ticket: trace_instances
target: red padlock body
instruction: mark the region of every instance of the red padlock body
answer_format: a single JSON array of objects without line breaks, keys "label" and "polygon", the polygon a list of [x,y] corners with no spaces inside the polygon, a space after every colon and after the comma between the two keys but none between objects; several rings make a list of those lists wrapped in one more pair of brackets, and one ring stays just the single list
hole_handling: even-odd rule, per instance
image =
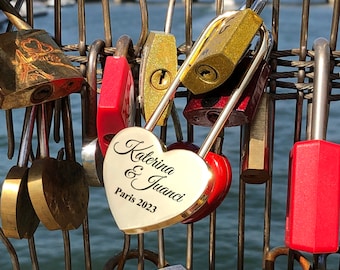
[{"label": "red padlock body", "polygon": [[104,70],[101,90],[98,103],[97,114],[97,128],[98,140],[103,156],[105,156],[108,146],[113,136],[121,130],[129,126],[132,126],[134,121],[134,83],[131,70],[127,60],[125,57],[116,57],[107,57]]},{"label": "red padlock body", "polygon": [[309,140],[295,143],[290,154],[290,169],[287,204],[285,242],[288,247],[292,249],[313,253],[326,253],[337,252],[339,245],[339,222],[340,190],[340,146],[331,142],[320,140]]},{"label": "red padlock body", "polygon": [[209,195],[206,203],[196,212],[186,219],[181,222],[185,224],[196,222],[204,218],[216,209],[222,203],[226,196],[229,190],[231,184],[232,176],[232,171],[230,163],[228,159],[224,155],[220,155],[212,152],[209,152],[205,158],[206,163],[208,164],[211,169],[214,176],[214,181],[212,189]]},{"label": "red padlock body", "polygon": [[[244,58],[243,62],[237,67],[231,77],[223,84],[214,90],[204,94],[193,96],[188,102],[183,112],[183,114],[190,124],[202,126],[212,126],[215,122],[221,112],[228,102],[231,93],[237,86],[250,62],[250,58]],[[260,66],[255,73],[242,95],[239,101],[226,122],[225,127],[236,126],[242,125],[251,121],[254,115],[266,85],[270,71],[270,67],[266,61],[262,61]]]}]

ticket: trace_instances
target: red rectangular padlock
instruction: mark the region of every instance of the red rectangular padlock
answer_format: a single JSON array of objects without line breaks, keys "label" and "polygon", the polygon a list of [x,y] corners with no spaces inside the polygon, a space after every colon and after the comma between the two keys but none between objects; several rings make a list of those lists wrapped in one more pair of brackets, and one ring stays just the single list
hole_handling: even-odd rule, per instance
[{"label": "red rectangular padlock", "polygon": [[290,153],[290,170],[288,190],[286,221],[285,243],[291,249],[314,253],[330,253],[338,251],[339,241],[339,227],[340,185],[340,145],[325,140],[328,112],[329,56],[329,47],[327,41],[321,38],[316,40],[314,44],[315,50],[315,73],[313,97],[311,140],[296,142],[293,147]]},{"label": "red rectangular padlock", "polygon": [[[197,95],[193,95],[184,109],[183,114],[189,123],[193,125],[208,126],[212,126],[215,122],[222,110],[228,102],[230,95],[234,88],[236,88],[244,73],[244,71],[248,69],[252,60],[250,57],[245,57],[236,68],[235,71],[227,81],[209,93]],[[248,85],[225,125],[226,127],[235,126],[239,126],[251,122],[255,112],[265,88],[270,71],[270,67],[267,61],[263,60]]]}]

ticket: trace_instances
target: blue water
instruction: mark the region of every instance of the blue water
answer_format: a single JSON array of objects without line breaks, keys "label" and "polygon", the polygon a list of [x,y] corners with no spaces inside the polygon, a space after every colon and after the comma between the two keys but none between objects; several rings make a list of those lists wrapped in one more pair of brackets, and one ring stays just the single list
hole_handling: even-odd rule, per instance
[{"label": "blue water", "polygon": [[[276,107],[275,145],[274,162],[272,216],[271,225],[271,247],[282,246],[284,238],[288,153],[293,143],[295,102],[291,101],[278,101]],[[222,150],[232,164],[234,177],[230,191],[217,213],[216,269],[236,269],[238,212],[238,193],[239,141],[240,131],[238,127],[225,129],[225,142]],[[89,210],[91,238],[92,265],[93,269],[102,269],[107,260],[122,249],[122,234],[117,228],[112,217],[102,188],[91,188]],[[261,269],[262,265],[261,257],[262,245],[264,190],[264,185],[247,186],[246,202],[245,269]],[[51,232],[40,226],[35,237],[41,269],[63,269],[63,245],[60,231]],[[140,31],[139,5],[135,3],[111,4],[111,14],[113,42],[122,34],[129,34],[136,44]],[[301,5],[287,2],[282,4],[280,16],[279,39],[279,50],[295,48],[299,48],[301,15]],[[186,225],[178,224],[165,230],[166,252],[166,260],[172,264],[185,264],[186,246]],[[311,6],[308,46],[310,50],[314,39],[321,36],[329,38],[332,7],[326,4],[317,4]],[[208,218],[195,224],[194,261],[194,269],[203,270],[208,268]],[[100,4],[89,2],[86,6],[86,36],[87,44],[91,44],[94,40],[104,38],[103,23]],[[62,8],[62,44],[74,44],[78,42],[77,10],[76,6]],[[215,15],[214,4],[198,3],[193,7],[193,34],[194,40],[202,29]],[[0,178],[5,178],[9,168],[16,163],[16,158],[7,161],[7,140],[4,111],[0,111],[3,127],[0,131]],[[163,30],[167,4],[154,2],[149,4],[149,30]],[[73,269],[85,269],[82,249],[81,230],[70,231],[71,239]],[[81,133],[80,96],[72,95],[72,107],[77,157],[80,162]],[[184,11],[182,3],[176,3],[171,32],[175,34],[178,45],[184,42]],[[328,139],[340,143],[338,132],[339,121],[337,103],[332,103]],[[26,240],[13,240],[23,269],[31,269]],[[53,33],[53,10],[45,17],[35,18],[34,26]],[[153,232],[145,235],[145,248],[157,252],[157,234]],[[23,110],[14,110],[16,140],[19,142]],[[0,269],[12,269],[4,247],[0,244]],[[209,131],[205,128],[196,128],[195,133],[195,142],[199,145]],[[262,13],[265,22],[270,29],[271,23],[272,5],[268,5]],[[185,105],[184,100],[177,100],[176,104],[182,120],[181,112]],[[280,259],[276,269],[286,269],[285,259]],[[176,141],[170,128],[168,142]],[[132,236],[131,248],[136,248],[136,239]],[[51,144],[51,153],[57,151],[57,145]],[[329,269],[335,269],[335,265],[330,259]],[[149,264],[145,269],[156,269]],[[130,269],[137,269],[132,265]]]}]

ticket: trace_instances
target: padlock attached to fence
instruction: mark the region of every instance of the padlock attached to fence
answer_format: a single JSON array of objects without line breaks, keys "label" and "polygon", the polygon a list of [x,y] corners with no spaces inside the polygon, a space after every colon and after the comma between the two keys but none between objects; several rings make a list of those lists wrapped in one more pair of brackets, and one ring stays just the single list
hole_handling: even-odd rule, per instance
[{"label": "padlock attached to fence", "polygon": [[[28,174],[28,187],[29,195],[35,210],[40,220],[48,230],[66,230],[77,229],[82,223],[87,212],[87,208],[89,197],[89,192],[83,169],[81,165],[75,161],[74,152],[68,142],[72,141],[70,125],[64,122],[70,120],[70,116],[64,115],[69,113],[67,97],[63,98],[63,112],[64,132],[65,148],[67,161],[61,156],[57,159],[49,157],[48,134],[48,129],[44,111],[45,104],[41,104],[41,119],[39,129],[39,135],[40,157],[34,160]],[[72,157],[69,157],[70,153],[72,153]]]},{"label": "padlock attached to fence", "polygon": [[101,90],[100,92],[97,111],[97,128],[98,140],[103,156],[105,156],[107,148],[113,136],[121,130],[127,127],[134,125],[136,105],[135,104],[135,99],[134,82],[131,69],[128,62],[127,57],[134,55],[132,41],[130,37],[125,34],[118,39],[116,46],[116,51],[115,56],[108,56],[106,59]]},{"label": "padlock attached to fence", "polygon": [[[177,72],[177,53],[176,40],[175,36],[170,33],[173,9],[175,4],[175,0],[170,0],[168,6],[167,18],[165,23],[164,32],[158,31],[153,31],[149,32],[147,39],[143,47],[141,58],[140,72],[139,89],[140,95],[139,97],[145,120],[148,121],[165,93],[169,87]],[[156,125],[164,126],[171,111],[172,102],[170,102],[161,116]]]},{"label": "padlock attached to fence", "polygon": [[80,91],[84,79],[80,72],[75,68],[67,57],[49,35],[46,31],[42,30],[33,29],[26,23],[21,18],[17,11],[11,5],[8,1],[1,1],[0,7],[9,19],[19,30],[12,32],[8,32],[1,34],[0,50],[0,109],[8,109],[31,106],[66,96],[74,92]]},{"label": "padlock attached to fence", "polygon": [[12,167],[7,174],[2,186],[0,210],[2,226],[2,230],[7,237],[12,237],[17,239],[26,238],[31,238],[33,235],[39,224],[39,220],[37,214],[36,214],[29,196],[27,183],[28,179],[28,163],[32,142],[32,138],[36,116],[36,106],[31,107],[27,107],[26,110],[20,145],[17,165]]},{"label": "padlock attached to fence", "polygon": [[203,35],[200,36],[199,40],[203,39],[200,45],[200,49],[194,63],[192,63],[181,79],[184,86],[188,88],[193,94],[200,94],[208,92],[218,87],[229,78],[242,58],[243,58],[248,50],[251,43],[263,23],[262,18],[254,11],[262,11],[261,7],[265,6],[266,1],[255,1],[251,8],[230,12],[226,12],[219,16],[208,25]]},{"label": "padlock attached to fence", "polygon": [[[238,64],[230,78],[217,88],[207,93],[198,95],[192,95],[184,109],[183,114],[190,124],[204,126],[212,126],[216,120],[220,112],[228,102],[230,94],[242,78],[242,74],[249,68],[254,57],[249,55]],[[270,67],[268,63],[268,58],[270,54],[272,46],[272,40],[270,37],[269,41],[267,53],[244,92],[236,107],[233,111],[226,123],[226,127],[235,126],[239,126],[251,122],[267,83],[270,71]]]},{"label": "padlock attached to fence", "polygon": [[[209,151],[216,138],[223,128],[225,123],[259,65],[267,49],[267,42],[262,42],[251,66],[239,86],[233,93],[227,105],[221,113],[214,126],[197,154],[187,150],[179,149],[166,151],[165,147],[152,132],[158,120],[176,91],[183,73],[195,54],[188,56],[177,73],[172,83],[160,102],[154,113],[144,127],[131,127],[124,129],[114,136],[108,148],[104,161],[103,171],[104,185],[110,208],[118,227],[127,234],[134,234],[163,228],[182,221],[200,209],[206,201],[212,187],[213,175],[204,158]],[[268,41],[268,32],[264,29],[260,31],[264,41]],[[189,159],[188,163],[182,162]]]},{"label": "padlock attached to fence", "polygon": [[313,99],[311,129],[311,139],[306,141],[300,141],[295,143],[290,153],[289,180],[288,189],[285,242],[288,247],[292,249],[313,253],[329,253],[337,251],[339,246],[339,237],[340,171],[340,145],[325,140],[328,115],[329,75],[330,65],[330,50],[328,41],[323,38],[319,38],[314,41],[315,58]]}]

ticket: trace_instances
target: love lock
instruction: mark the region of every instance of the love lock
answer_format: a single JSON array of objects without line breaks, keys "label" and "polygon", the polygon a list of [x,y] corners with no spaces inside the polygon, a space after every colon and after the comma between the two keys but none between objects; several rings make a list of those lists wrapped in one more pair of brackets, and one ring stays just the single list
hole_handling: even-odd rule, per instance
[{"label": "love lock", "polygon": [[314,41],[313,46],[315,50],[314,82],[311,124],[311,137],[306,141],[300,141],[295,143],[292,148],[290,153],[289,174],[289,180],[287,202],[286,225],[285,242],[288,247],[295,250],[299,250],[316,254],[337,252],[339,245],[339,218],[340,216],[339,207],[332,207],[338,205],[340,200],[340,186],[339,182],[340,168],[340,145],[326,140],[329,99],[329,84],[330,48],[327,40],[323,38],[319,38]]},{"label": "love lock", "polygon": [[72,64],[66,56],[52,39],[46,31],[33,29],[21,19],[19,14],[11,5],[8,1],[0,1],[0,7],[8,18],[19,30],[14,32],[1,33],[0,50],[0,108],[5,110],[15,108],[30,106],[57,99],[80,90],[84,80],[81,74]]},{"label": "love lock", "polygon": [[97,132],[99,145],[103,156],[105,156],[107,148],[113,136],[124,128],[134,125],[136,107],[135,102],[134,82],[130,66],[126,57],[133,57],[134,54],[132,41],[130,37],[125,34],[118,39],[116,46],[116,52],[114,56],[109,56],[106,58],[102,84],[99,99],[97,111]]},{"label": "love lock", "polygon": [[[47,138],[45,113],[43,107],[45,105],[42,105],[40,131],[40,147],[41,157],[33,161],[28,177],[28,188],[30,197],[34,208],[40,220],[48,230],[55,230],[59,229],[64,230],[76,229],[80,226],[87,212],[87,208],[89,196],[88,186],[84,174],[83,167],[72,159],[65,160],[50,158],[48,154],[48,142]],[[69,144],[65,143],[67,154],[69,151]],[[69,135],[64,133],[64,137]]]},{"label": "love lock", "polygon": [[[158,31],[153,31],[149,32],[147,39],[143,47],[141,58],[139,86],[140,98],[141,105],[146,121],[148,121],[157,106],[171,84],[172,81],[175,76],[177,69],[177,49],[175,36],[170,33],[171,23],[175,0],[169,0],[167,16],[164,32]],[[170,102],[161,116],[156,125],[165,126],[171,111],[172,102]]]},{"label": "love lock", "polygon": [[24,238],[31,238],[39,224],[39,220],[35,212],[29,197],[27,184],[29,167],[27,167],[32,141],[32,135],[34,127],[35,117],[37,108],[34,106],[32,107],[26,108],[25,118],[20,145],[17,166],[13,166],[9,171],[3,183],[1,197],[0,209],[2,226],[3,231],[6,237],[11,237],[19,239]]},{"label": "love lock", "polygon": [[[226,82],[215,89],[207,93],[198,95],[192,95],[184,109],[183,114],[189,123],[193,125],[208,126],[212,126],[216,120],[221,111],[229,101],[230,94],[238,85],[242,79],[244,74],[251,64],[253,57],[248,55],[236,67],[233,73]],[[270,72],[270,67],[268,61],[272,46],[272,39],[270,35],[267,53],[248,85],[238,103],[226,123],[226,127],[235,126],[239,126],[251,122],[254,116],[260,100],[267,84],[268,79]]]},{"label": "love lock", "polygon": [[263,23],[262,18],[257,14],[263,7],[258,10],[258,6],[264,6],[266,1],[255,1],[253,5],[249,8],[232,12],[226,12],[219,16],[209,24],[203,34],[199,38],[201,44],[194,63],[188,69],[181,79],[184,86],[188,88],[193,94],[200,94],[208,92],[217,87],[227,80],[231,75],[236,67],[247,51],[251,42]]},{"label": "love lock", "polygon": [[[186,69],[194,58],[195,50],[186,59],[180,68],[169,88],[161,100],[159,105],[144,127],[132,127],[126,128],[116,134],[110,143],[104,160],[103,171],[104,185],[110,209],[119,228],[127,234],[141,233],[162,228],[184,220],[201,208],[207,200],[212,187],[212,180],[213,176],[211,170],[204,159],[231,113],[267,51],[267,42],[262,42],[252,64],[238,88],[234,90],[227,105],[222,111],[206,139],[197,153],[183,149],[176,149],[167,151],[163,143],[151,132],[161,115],[172,98]],[[269,34],[263,25],[260,30],[264,40],[268,41]],[[190,163],[183,163],[183,160],[190,160]]]},{"label": "love lock", "polygon": [[247,183],[254,184],[260,184],[269,180],[271,176],[271,168],[273,140],[274,124],[274,105],[270,94],[265,92],[262,96],[253,120],[242,127],[241,136],[241,179]]}]

